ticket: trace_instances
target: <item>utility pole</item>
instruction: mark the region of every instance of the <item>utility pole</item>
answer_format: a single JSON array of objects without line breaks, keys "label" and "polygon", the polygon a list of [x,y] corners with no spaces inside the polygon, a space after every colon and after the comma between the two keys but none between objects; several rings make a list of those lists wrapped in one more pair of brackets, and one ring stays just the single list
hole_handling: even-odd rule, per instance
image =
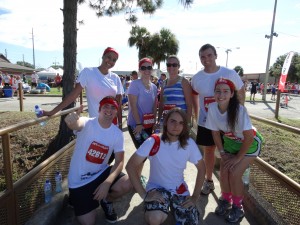
[{"label": "utility pole", "polygon": [[33,52],[33,66],[35,70],[35,54],[34,45],[34,41],[33,28],[32,29],[32,38]]},{"label": "utility pole", "polygon": [[275,0],[273,15],[271,30],[271,31],[270,35],[265,35],[265,38],[270,39],[269,44],[268,54],[266,67],[265,78],[264,85],[264,89],[262,97],[262,100],[266,100],[267,89],[267,85],[269,78],[269,69],[270,61],[272,46],[273,36],[279,37],[278,36],[278,34],[274,32],[275,17],[276,15],[277,0]]}]

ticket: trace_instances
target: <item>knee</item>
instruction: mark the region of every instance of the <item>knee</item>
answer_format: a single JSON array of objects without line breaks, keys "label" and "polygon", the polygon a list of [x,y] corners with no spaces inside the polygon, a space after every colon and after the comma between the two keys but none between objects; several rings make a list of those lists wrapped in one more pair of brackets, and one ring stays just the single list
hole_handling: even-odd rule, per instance
[{"label": "knee", "polygon": [[152,211],[150,214],[149,212],[145,214],[145,219],[148,224],[153,225],[158,225],[162,224],[166,219],[167,217],[166,213],[164,216],[162,213],[163,212],[157,211],[159,212]]}]

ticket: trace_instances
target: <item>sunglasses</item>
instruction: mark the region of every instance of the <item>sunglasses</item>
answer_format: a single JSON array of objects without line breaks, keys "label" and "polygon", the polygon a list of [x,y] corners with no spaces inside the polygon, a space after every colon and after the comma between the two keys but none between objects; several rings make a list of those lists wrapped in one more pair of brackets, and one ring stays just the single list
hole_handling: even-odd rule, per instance
[{"label": "sunglasses", "polygon": [[178,67],[179,65],[180,64],[174,63],[172,64],[170,63],[165,64],[168,66],[166,67]]},{"label": "sunglasses", "polygon": [[143,71],[148,70],[152,70],[153,69],[152,66],[142,66],[139,68]]}]

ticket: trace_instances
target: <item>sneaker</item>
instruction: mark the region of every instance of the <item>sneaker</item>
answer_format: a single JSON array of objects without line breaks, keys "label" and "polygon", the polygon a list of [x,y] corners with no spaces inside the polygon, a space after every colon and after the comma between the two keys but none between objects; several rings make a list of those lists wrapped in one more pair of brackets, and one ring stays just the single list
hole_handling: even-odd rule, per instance
[{"label": "sneaker", "polygon": [[146,188],[146,187],[148,180],[145,176],[141,175],[140,180],[143,187]]},{"label": "sneaker", "polygon": [[233,205],[232,208],[226,218],[227,221],[231,223],[235,223],[239,221],[240,219],[244,217],[244,211],[242,206],[241,208],[235,205]]},{"label": "sneaker", "polygon": [[220,215],[218,216],[223,216],[227,214],[227,212],[231,209],[231,205],[228,201],[224,199],[224,200],[221,198],[219,198],[218,203],[218,205],[216,209],[215,210],[215,214]]},{"label": "sneaker", "polygon": [[112,202],[105,202],[102,200],[101,199],[100,203],[103,210],[105,214],[106,220],[106,221],[110,223],[114,223],[117,222],[118,218],[117,214],[116,214],[114,209],[113,204]]},{"label": "sneaker", "polygon": [[202,187],[201,193],[205,195],[208,195],[211,191],[215,189],[213,181],[208,181],[206,178],[205,180]]}]

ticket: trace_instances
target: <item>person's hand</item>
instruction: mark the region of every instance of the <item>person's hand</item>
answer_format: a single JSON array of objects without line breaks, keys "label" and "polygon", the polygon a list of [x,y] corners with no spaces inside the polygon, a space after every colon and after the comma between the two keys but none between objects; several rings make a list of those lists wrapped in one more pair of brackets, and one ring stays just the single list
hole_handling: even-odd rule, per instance
[{"label": "person's hand", "polygon": [[185,201],[180,205],[185,208],[194,207],[196,204],[199,197],[200,196],[188,196],[185,200]]},{"label": "person's hand", "polygon": [[109,190],[109,189],[111,185],[110,183],[104,181],[104,182],[99,185],[96,189],[93,194],[94,194],[94,198],[92,199],[99,201],[106,198],[108,194]]},{"label": "person's hand", "polygon": [[133,131],[134,135],[139,134],[140,134],[143,129],[143,125],[137,125]]},{"label": "person's hand", "polygon": [[79,109],[75,112],[70,113],[65,119],[65,121],[67,125],[71,125],[77,123],[78,119],[79,121],[80,115],[83,109],[83,105],[80,105]]},{"label": "person's hand", "polygon": [[235,167],[240,161],[240,160],[237,156],[233,155],[229,155],[227,159],[226,159],[224,164],[224,168],[230,171],[233,171]]},{"label": "person's hand", "polygon": [[159,192],[155,190],[152,190],[148,192],[144,200],[146,202],[156,201],[161,203],[165,203],[165,201],[162,194]]},{"label": "person's hand", "polygon": [[41,116],[52,116],[53,114],[53,112],[51,111],[47,111],[43,110],[43,115]]}]

